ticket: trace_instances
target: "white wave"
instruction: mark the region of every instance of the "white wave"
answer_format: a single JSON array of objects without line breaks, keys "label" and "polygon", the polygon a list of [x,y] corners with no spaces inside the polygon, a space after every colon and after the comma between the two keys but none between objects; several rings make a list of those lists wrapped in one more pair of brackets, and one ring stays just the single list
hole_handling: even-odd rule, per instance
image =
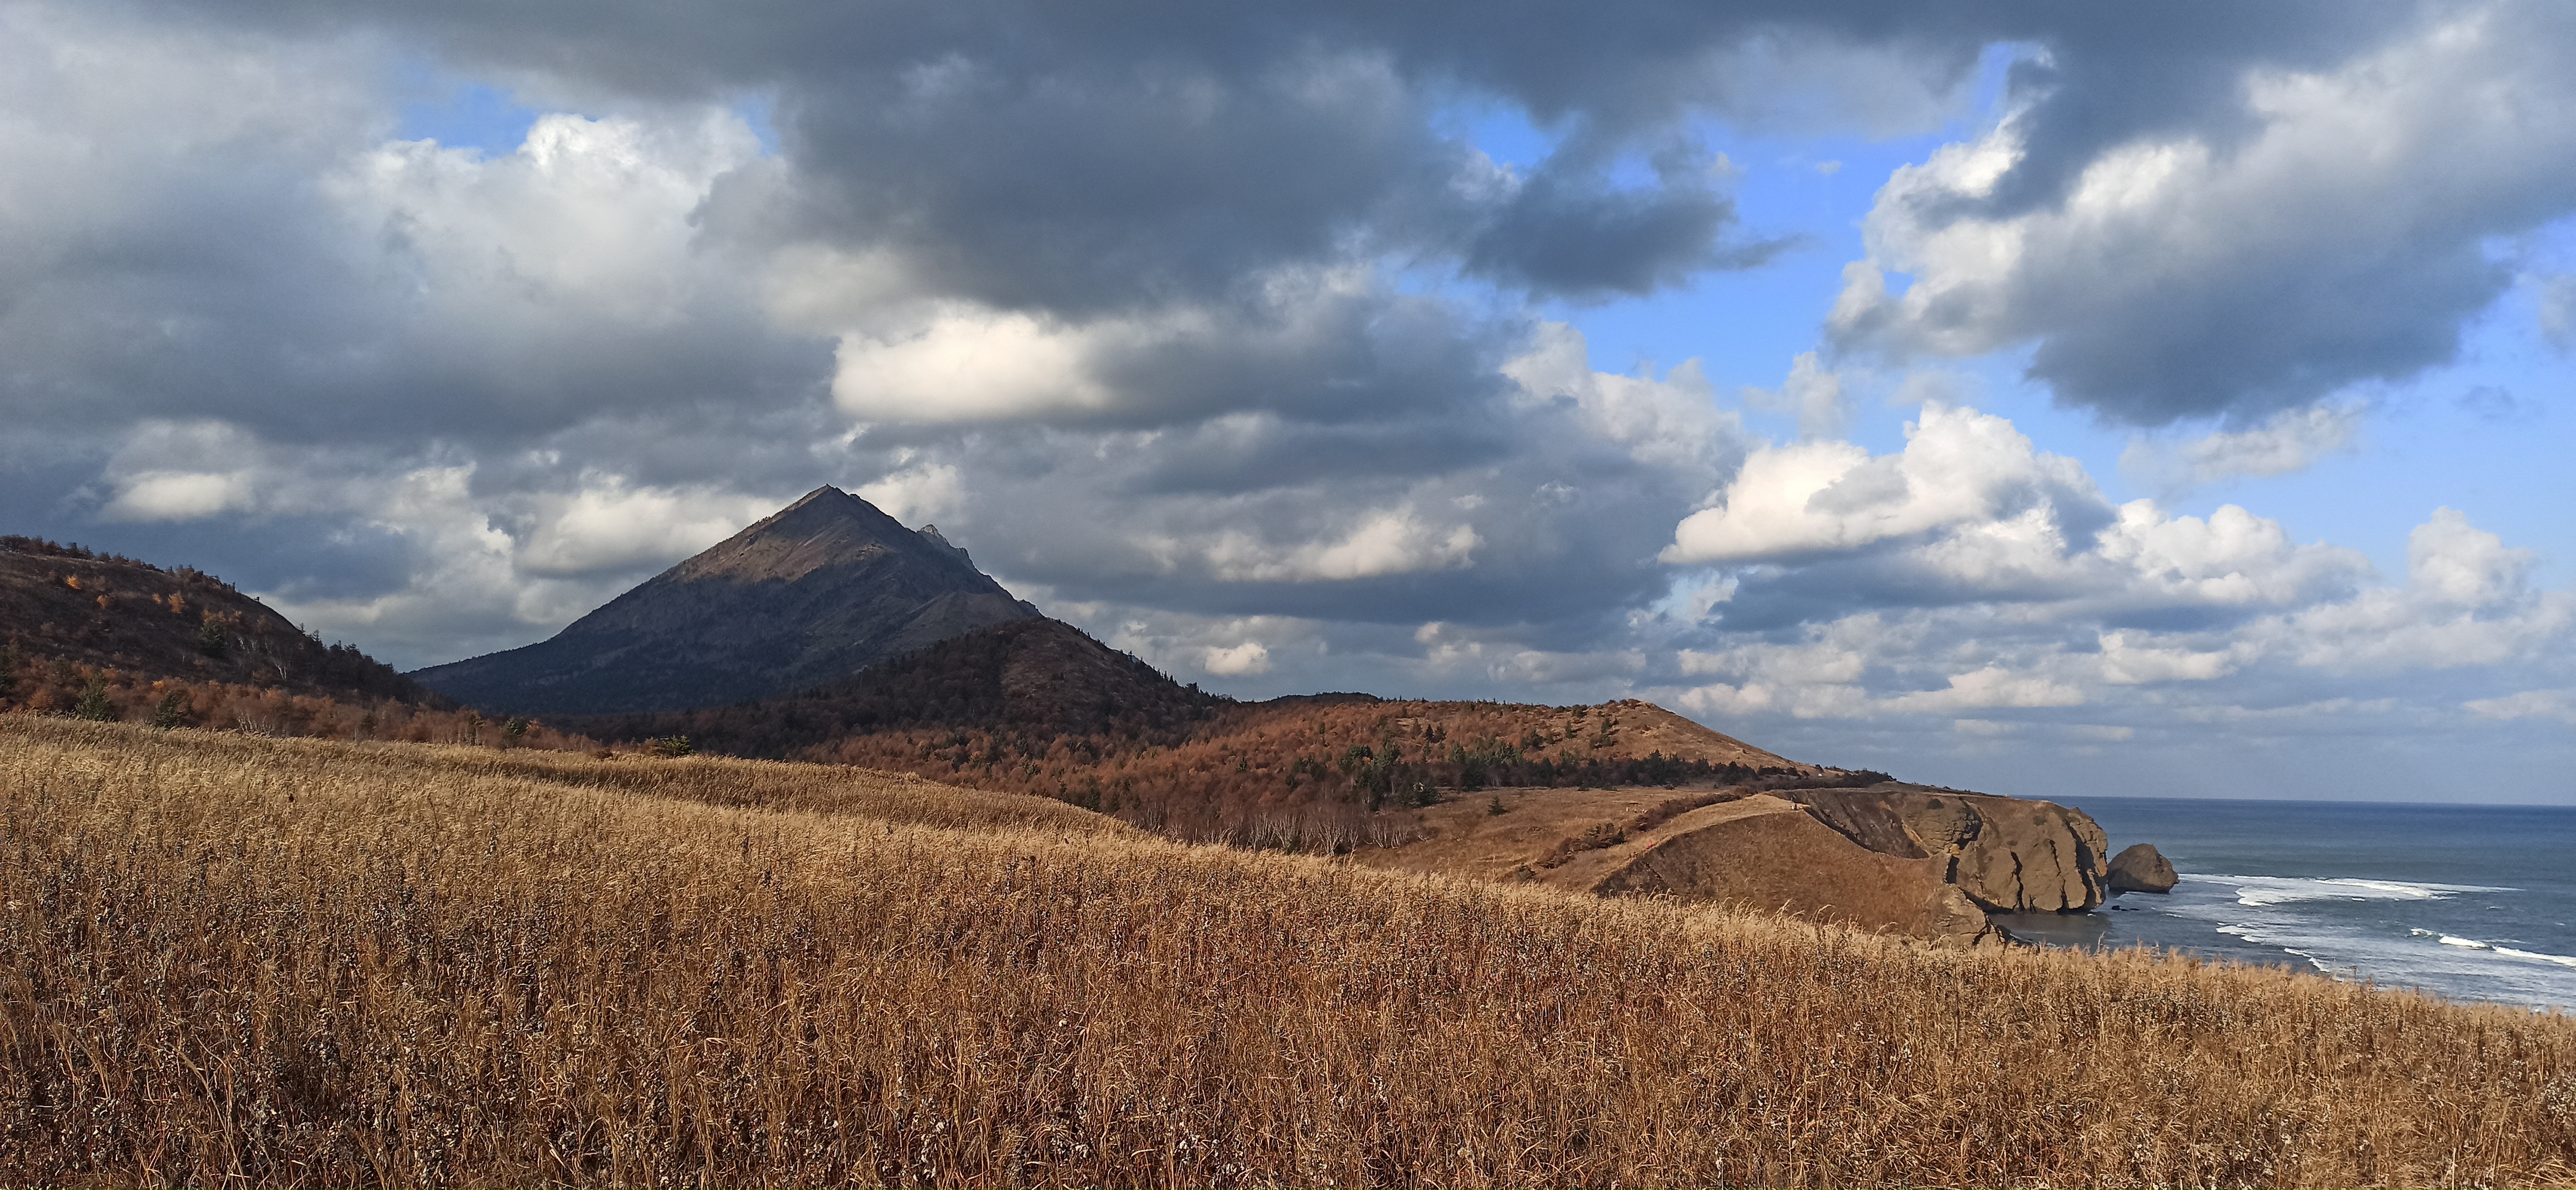
[{"label": "white wave", "polygon": [[2336,969],[2331,965],[2310,952],[2293,947],[2284,946],[2280,948],[2286,953],[2302,958],[2318,971],[2330,975],[2337,975]]},{"label": "white wave", "polygon": [[2234,885],[2240,906],[2263,907],[2301,901],[2335,900],[2352,901],[2404,901],[2435,900],[2466,892],[2507,892],[2519,890],[2492,886],[2473,886],[2358,878],[2306,878],[2259,876],[2210,875],[2197,878]]},{"label": "white wave", "polygon": [[2416,937],[2435,937],[2441,945],[2488,952],[2508,958],[2549,963],[2576,968],[2576,957],[2556,955],[2519,949],[2511,946],[2449,935],[2421,929],[2412,929],[2409,934]]}]

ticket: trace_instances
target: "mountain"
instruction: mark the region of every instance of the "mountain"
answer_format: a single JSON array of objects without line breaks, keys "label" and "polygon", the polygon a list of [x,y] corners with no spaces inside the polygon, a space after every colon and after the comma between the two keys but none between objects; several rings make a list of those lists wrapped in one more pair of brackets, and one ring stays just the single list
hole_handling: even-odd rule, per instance
[{"label": "mountain", "polygon": [[1137,748],[1177,743],[1232,699],[1180,685],[1151,666],[1059,621],[1037,615],[985,627],[879,663],[835,683],[776,698],[686,711],[554,718],[551,723],[603,739],[622,740],[686,736],[700,749],[735,756],[785,759],[859,737],[911,731],[970,731],[1038,741],[1067,737],[1116,741],[1102,746]]},{"label": "mountain", "polygon": [[165,569],[140,561],[26,537],[0,537],[0,645],[16,657],[8,673],[0,676],[0,693],[32,706],[67,706],[83,687],[112,673],[119,691],[136,679],[223,685],[333,698],[441,704],[443,699],[345,644],[325,646],[274,610],[218,579],[187,567]]},{"label": "mountain", "polygon": [[558,715],[676,711],[778,696],[830,684],[865,667],[980,628],[1039,615],[1033,607],[1014,598],[930,526],[911,531],[864,500],[828,485],[615,599],[538,644],[417,671],[410,677],[458,700],[492,711]]}]

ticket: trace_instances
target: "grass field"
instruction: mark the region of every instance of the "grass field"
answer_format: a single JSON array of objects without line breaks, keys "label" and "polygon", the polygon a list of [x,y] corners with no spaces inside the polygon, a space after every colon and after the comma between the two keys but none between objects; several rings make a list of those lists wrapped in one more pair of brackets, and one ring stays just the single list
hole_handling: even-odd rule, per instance
[{"label": "grass field", "polygon": [[10,715],[0,731],[0,1182],[87,1184],[1650,1184],[1881,1185],[2564,1184],[2576,1179],[2576,1022],[2354,987],[2287,971],[2048,952],[1954,953],[1784,921],[1370,871],[1326,860],[1173,845],[1059,804],[816,766],[287,740]]}]

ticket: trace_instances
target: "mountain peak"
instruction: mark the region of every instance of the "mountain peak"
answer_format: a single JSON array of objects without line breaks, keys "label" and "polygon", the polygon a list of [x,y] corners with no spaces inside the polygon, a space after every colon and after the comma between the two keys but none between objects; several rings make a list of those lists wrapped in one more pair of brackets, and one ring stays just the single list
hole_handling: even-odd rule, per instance
[{"label": "mountain peak", "polygon": [[926,550],[920,537],[865,500],[827,484],[675,567],[663,577],[685,582],[724,580],[737,582],[794,581],[825,567],[855,564],[885,553],[910,554],[926,562],[949,562],[951,549]]},{"label": "mountain peak", "polygon": [[710,706],[802,690],[838,680],[864,667],[975,629],[1039,614],[1013,597],[934,530],[913,531],[859,497],[827,484],[581,618],[547,642],[420,671],[423,684],[488,709],[550,713],[612,713]]}]

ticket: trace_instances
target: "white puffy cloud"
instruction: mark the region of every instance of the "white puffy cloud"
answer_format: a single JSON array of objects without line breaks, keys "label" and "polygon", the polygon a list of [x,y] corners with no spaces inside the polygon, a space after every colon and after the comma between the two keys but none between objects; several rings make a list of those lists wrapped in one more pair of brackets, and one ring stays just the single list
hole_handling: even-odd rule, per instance
[{"label": "white puffy cloud", "polygon": [[2096,536],[2093,554],[2116,567],[2131,599],[2151,604],[2238,607],[2289,606],[2347,591],[2369,571],[2368,563],[2356,552],[2323,544],[2296,545],[2278,521],[2254,515],[2238,505],[2222,505],[2205,518],[2166,515],[2152,500],[2134,500],[2117,508],[2117,519]]},{"label": "white puffy cloud", "polygon": [[1674,366],[1662,379],[1597,372],[1589,364],[1585,336],[1567,323],[1543,322],[1534,329],[1522,353],[1505,362],[1499,370],[1517,386],[1520,400],[1530,404],[1571,403],[1585,428],[1601,439],[1624,447],[1634,461],[1648,465],[1698,469],[1721,465],[1740,450],[1741,418],[1717,406],[1714,391],[1695,359]]},{"label": "white puffy cloud", "polygon": [[938,517],[952,516],[966,506],[968,495],[963,474],[954,463],[919,463],[853,489],[854,493],[898,520],[908,524],[934,521]]},{"label": "white puffy cloud", "polygon": [[[2425,674],[2457,672],[2469,683],[2576,663],[2576,592],[2534,589],[2531,557],[2444,507],[2411,532],[2405,581],[2391,586],[2355,550],[2293,540],[2280,523],[2228,504],[2203,517],[2172,515],[2150,499],[2109,506],[2077,463],[2040,454],[2005,418],[1933,404],[1911,428],[1904,450],[1879,457],[1845,441],[1815,440],[1757,448],[1714,504],[1679,523],[1667,562],[1714,569],[1677,582],[1676,592],[1726,580],[1725,599],[1674,601],[1690,626],[1673,628],[1681,647],[1638,679],[1652,695],[1725,726],[1763,723],[1796,739],[1797,724],[1950,721],[1963,738],[2015,734],[2072,747],[2121,740],[2162,723],[2224,723],[2243,733],[2360,731],[2391,716],[2437,716],[2458,680],[2423,686]],[[2518,709],[2545,716],[2546,703],[2469,701],[2487,718]],[[2315,698],[2319,687],[2349,691],[2387,685],[2388,697]]]},{"label": "white puffy cloud", "polygon": [[[1479,537],[1470,525],[1441,526],[1424,522],[1410,506],[1365,514],[1361,521],[1336,537],[1284,545],[1268,543],[1239,531],[1224,531],[1196,551],[1205,567],[1222,582],[1306,582],[1343,580],[1471,567]],[[1173,566],[1190,547],[1168,539],[1155,544]]]},{"label": "white puffy cloud", "polygon": [[[1851,266],[1829,324],[1839,343],[1967,357],[2035,342],[2030,371],[2066,399],[2140,425],[2220,412],[2255,413],[2307,402],[2358,379],[2403,377],[2453,357],[2463,321],[2491,304],[2511,281],[2486,255],[2488,241],[2541,227],[2576,205],[2576,181],[2555,164],[2576,149],[2576,87],[2559,56],[2569,29],[2562,7],[2511,2],[2429,7],[2423,21],[2369,51],[2323,63],[2240,64],[2230,80],[2240,93],[2208,120],[2151,125],[2068,167],[2062,188],[2032,176],[2035,135],[2062,130],[2043,96],[1975,140],[1946,147],[1890,178],[1866,224],[1868,258]],[[1901,293],[1889,290],[1890,273],[1911,276]]]},{"label": "white puffy cloud", "polygon": [[717,179],[758,159],[758,138],[738,114],[718,108],[678,121],[595,119],[557,112],[537,118],[514,153],[488,159],[477,149],[445,147],[432,140],[389,143],[359,155],[326,181],[326,191],[358,226],[382,236],[396,265],[409,265],[423,299],[441,318],[470,322],[477,337],[561,331],[545,324],[573,320],[667,327],[690,315],[706,273],[691,258],[698,236],[691,219]]},{"label": "white puffy cloud", "polygon": [[1258,641],[1248,641],[1229,647],[1210,647],[1205,651],[1203,667],[1209,674],[1232,677],[1267,673],[1270,663],[1268,649]]},{"label": "white puffy cloud", "polygon": [[576,478],[570,491],[543,493],[521,504],[520,522],[533,527],[515,540],[514,565],[523,574],[547,576],[581,575],[651,566],[707,548],[778,508],[775,497],[750,495],[711,487],[637,488],[620,476],[586,472]]},{"label": "white puffy cloud", "polygon": [[2256,639],[2295,658],[2302,665],[2335,672],[2383,672],[2487,666],[2548,655],[2576,626],[2576,590],[2534,591],[2528,584],[2529,552],[2505,547],[2498,535],[2474,528],[2457,510],[2441,508],[2408,535],[2408,584],[2365,589],[2347,601],[2321,604],[2262,621],[2248,630]]},{"label": "white puffy cloud", "polygon": [[1106,349],[1105,340],[1133,340],[1151,332],[1126,322],[1084,327],[1056,326],[1029,314],[951,309],[935,316],[915,332],[887,341],[856,333],[841,338],[832,390],[837,407],[854,418],[921,423],[992,421],[1048,415],[1098,413],[1114,408],[1120,395],[1094,375],[1096,354]]},{"label": "white puffy cloud", "polygon": [[1714,506],[1682,521],[1662,560],[1678,564],[1741,563],[1868,546],[1881,541],[1973,526],[1992,528],[2027,513],[2046,515],[2063,500],[2101,502],[2097,491],[2075,461],[2037,452],[2009,421],[1970,409],[1928,405],[1907,429],[1908,446],[1897,455],[1875,458],[1848,442],[1817,441],[1756,450]]}]

